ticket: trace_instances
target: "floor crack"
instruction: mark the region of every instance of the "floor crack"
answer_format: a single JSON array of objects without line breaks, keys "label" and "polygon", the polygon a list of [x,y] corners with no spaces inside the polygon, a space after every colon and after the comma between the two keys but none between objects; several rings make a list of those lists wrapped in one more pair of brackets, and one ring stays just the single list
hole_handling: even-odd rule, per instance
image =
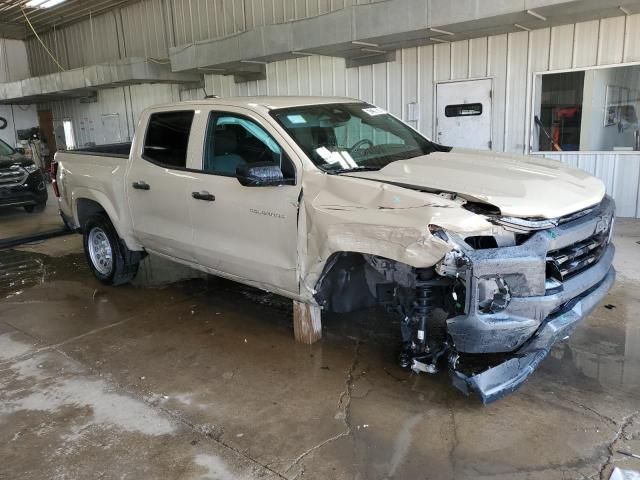
[{"label": "floor crack", "polygon": [[[328,444],[333,442],[343,437],[351,436],[353,429],[351,422],[351,404],[353,385],[362,375],[354,375],[355,370],[359,360],[361,341],[357,340],[355,344],[353,358],[350,366],[346,373],[345,382],[345,390],[342,391],[339,397],[337,406],[338,410],[336,417],[342,419],[346,428],[345,430],[321,442],[301,453],[283,472],[286,473],[299,464],[305,457]],[[301,470],[294,478],[298,478],[303,471],[304,473],[304,466]]]},{"label": "floor crack", "polygon": [[613,439],[609,442],[608,447],[609,454],[606,461],[602,466],[599,471],[599,476],[600,480],[606,480],[605,473],[608,467],[612,465],[613,457],[615,453],[614,448],[616,442],[622,438],[625,434],[626,429],[630,426],[639,415],[640,411],[636,411],[623,418],[621,422],[619,423],[619,427]]}]

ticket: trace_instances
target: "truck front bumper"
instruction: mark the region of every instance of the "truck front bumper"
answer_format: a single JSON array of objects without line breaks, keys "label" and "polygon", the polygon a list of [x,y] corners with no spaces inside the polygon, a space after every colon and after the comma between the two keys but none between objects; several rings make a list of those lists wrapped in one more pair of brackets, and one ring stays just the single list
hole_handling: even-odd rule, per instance
[{"label": "truck front bumper", "polygon": [[[504,361],[479,373],[464,374],[460,369],[451,368],[453,384],[466,394],[477,393],[484,403],[490,403],[515,390],[522,384],[548,354],[553,345],[569,336],[583,319],[590,314],[611,288],[615,280],[615,271],[612,265],[615,249],[610,242],[614,208],[613,202],[608,196],[594,211],[577,220],[535,234],[520,246],[472,252],[469,256],[471,266],[467,276],[468,294],[467,314],[449,319],[448,330],[460,357],[502,354]],[[489,276],[499,276],[513,287],[511,301],[504,311],[497,313],[481,313],[478,307],[481,295],[477,283]],[[549,276],[550,262],[557,258],[581,254],[593,252],[592,263],[550,288],[544,286]],[[592,245],[596,238],[599,244],[590,251],[584,245]]]}]

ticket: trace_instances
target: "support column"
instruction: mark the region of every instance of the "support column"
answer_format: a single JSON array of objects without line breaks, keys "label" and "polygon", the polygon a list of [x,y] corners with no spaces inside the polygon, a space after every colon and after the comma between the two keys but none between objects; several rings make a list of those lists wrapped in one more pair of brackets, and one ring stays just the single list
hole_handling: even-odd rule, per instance
[{"label": "support column", "polygon": [[294,333],[296,341],[307,344],[312,344],[321,339],[322,335],[321,320],[321,310],[319,306],[300,302],[293,300],[293,311]]}]

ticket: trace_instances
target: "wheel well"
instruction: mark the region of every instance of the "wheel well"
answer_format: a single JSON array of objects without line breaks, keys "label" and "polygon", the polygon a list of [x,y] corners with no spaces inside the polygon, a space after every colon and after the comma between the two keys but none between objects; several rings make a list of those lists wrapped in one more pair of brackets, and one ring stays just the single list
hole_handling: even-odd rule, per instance
[{"label": "wheel well", "polygon": [[81,198],[77,202],[77,211],[79,226],[81,230],[84,230],[84,227],[89,217],[97,213],[106,213],[105,209],[97,202],[93,200]]}]

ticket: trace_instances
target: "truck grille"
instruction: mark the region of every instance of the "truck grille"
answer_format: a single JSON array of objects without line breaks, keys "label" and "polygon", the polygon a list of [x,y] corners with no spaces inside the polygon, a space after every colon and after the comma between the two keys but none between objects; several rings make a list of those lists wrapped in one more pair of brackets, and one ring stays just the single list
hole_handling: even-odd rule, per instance
[{"label": "truck grille", "polygon": [[546,262],[546,272],[547,278],[553,278],[562,282],[583,271],[598,262],[603,253],[608,242],[608,230],[607,232],[596,234],[584,240],[558,250],[548,252]]},{"label": "truck grille", "polygon": [[26,180],[27,176],[27,172],[22,168],[13,166],[8,168],[0,169],[0,187],[9,187],[22,184]]}]

